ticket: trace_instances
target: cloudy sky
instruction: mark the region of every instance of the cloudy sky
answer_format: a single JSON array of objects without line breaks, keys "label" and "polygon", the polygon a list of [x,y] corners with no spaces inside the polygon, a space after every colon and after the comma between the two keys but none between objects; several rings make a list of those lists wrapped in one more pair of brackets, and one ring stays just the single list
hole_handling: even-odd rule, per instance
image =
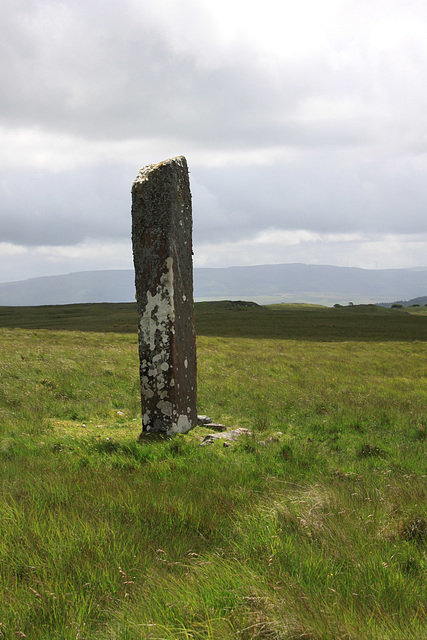
[{"label": "cloudy sky", "polygon": [[378,268],[427,266],[427,2],[422,0],[265,0],[259,3],[236,0],[3,0],[0,15],[0,282],[93,269],[131,268],[130,223],[130,188],[139,168],[175,155],[185,155],[189,164],[193,201],[195,266],[220,266],[297,262]]}]

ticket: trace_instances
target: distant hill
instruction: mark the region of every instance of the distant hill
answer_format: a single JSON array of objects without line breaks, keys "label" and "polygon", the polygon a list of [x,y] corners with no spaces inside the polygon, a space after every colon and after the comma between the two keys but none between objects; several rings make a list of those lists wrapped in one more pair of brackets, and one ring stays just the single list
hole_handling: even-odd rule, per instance
[{"label": "distant hill", "polygon": [[[221,299],[237,296],[263,302],[309,302],[323,304],[345,303],[349,302],[358,303],[394,300],[398,297],[410,298],[427,293],[427,267],[414,270],[396,269],[378,270],[294,263],[290,264],[266,265],[243,267],[232,267],[224,269],[195,269],[195,297],[209,297]],[[404,295],[396,293],[406,291]]]},{"label": "distant hill", "polygon": [[423,306],[427,305],[427,296],[422,296],[420,297],[414,298],[410,300],[397,300],[393,302],[382,303],[378,303],[381,304],[379,305],[384,307],[389,308],[394,304],[400,304],[405,307],[410,306],[416,305]]},{"label": "distant hill", "polygon": [[104,270],[98,271],[77,272],[63,275],[32,278],[27,280],[0,284],[0,306],[32,306],[54,304],[66,304],[90,302],[126,302],[135,300],[134,274],[132,270]]},{"label": "distant hill", "polygon": [[[222,268],[195,268],[194,273],[194,294],[196,300],[242,299],[251,300],[264,304],[276,302],[306,302],[330,305],[337,303],[372,303],[380,300],[386,303],[398,300],[410,300],[427,295],[427,268],[371,270],[323,265],[309,265],[296,263]],[[0,283],[0,306],[28,306],[93,302],[128,302],[134,300],[134,270],[106,270],[81,272],[64,275],[41,277],[16,282]]]}]

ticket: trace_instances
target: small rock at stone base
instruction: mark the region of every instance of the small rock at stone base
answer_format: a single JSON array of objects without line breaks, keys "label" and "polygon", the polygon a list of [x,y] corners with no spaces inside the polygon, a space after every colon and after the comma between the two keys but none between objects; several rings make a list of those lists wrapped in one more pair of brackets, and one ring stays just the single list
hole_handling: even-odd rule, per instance
[{"label": "small rock at stone base", "polygon": [[205,415],[198,415],[197,417],[197,421],[199,426],[204,425],[210,424],[213,422],[212,419]]},{"label": "small rock at stone base", "polygon": [[205,426],[207,426],[215,431],[222,432],[226,431],[227,427],[224,425],[217,423],[213,423],[213,422],[209,424]]},{"label": "small rock at stone base", "polygon": [[210,445],[214,444],[214,439],[211,439],[207,438],[209,439],[204,439],[200,444],[200,446],[203,446]]},{"label": "small rock at stone base", "polygon": [[230,441],[236,441],[237,437],[244,435],[253,435],[248,429],[243,428],[239,428],[234,430],[226,432],[209,434],[205,436],[204,440],[202,441],[201,446],[207,444],[211,444],[217,439],[226,439]]}]

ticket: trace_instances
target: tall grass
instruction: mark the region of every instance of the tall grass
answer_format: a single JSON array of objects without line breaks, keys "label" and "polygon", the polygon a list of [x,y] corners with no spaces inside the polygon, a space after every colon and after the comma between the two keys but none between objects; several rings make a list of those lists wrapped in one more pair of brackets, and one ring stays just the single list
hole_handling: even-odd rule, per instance
[{"label": "tall grass", "polygon": [[[410,329],[406,328],[403,340],[390,340],[384,320],[384,340],[334,340],[243,337],[256,328],[243,312],[221,310],[234,336],[198,335],[199,409],[230,427],[245,426],[253,433],[229,447],[199,445],[208,428],[199,428],[170,440],[137,443],[140,421],[136,335],[130,334],[43,330],[1,329],[0,430],[0,637],[46,639],[188,639],[217,638],[400,640],[426,638],[427,564],[426,464],[426,341],[409,339]],[[205,335],[210,333],[218,320],[205,321]],[[268,334],[263,314],[259,331]]]}]

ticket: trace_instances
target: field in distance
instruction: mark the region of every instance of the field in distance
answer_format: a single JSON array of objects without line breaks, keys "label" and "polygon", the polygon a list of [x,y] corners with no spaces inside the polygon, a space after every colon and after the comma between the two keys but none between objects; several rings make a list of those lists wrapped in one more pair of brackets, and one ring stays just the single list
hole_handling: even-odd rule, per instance
[{"label": "field in distance", "polygon": [[[198,335],[239,336],[244,337],[319,340],[427,340],[427,306],[401,309],[387,309],[374,305],[358,305],[334,308],[304,304],[283,304],[263,306],[243,301],[195,302],[196,331]],[[137,314],[136,303],[91,303],[54,306],[24,307],[0,307],[0,327],[41,328],[49,329],[131,333],[137,331]]]},{"label": "field in distance", "polygon": [[197,427],[185,435],[139,444],[141,424],[136,304],[0,308],[0,638],[132,640],[293,640],[410,640],[427,637],[427,478],[426,457],[427,425],[427,317],[423,309],[405,310],[358,306],[338,308],[285,305],[265,307],[227,302],[196,304],[198,364],[198,410],[228,427],[244,427],[251,433],[225,447],[221,441],[200,447],[209,428]]}]

